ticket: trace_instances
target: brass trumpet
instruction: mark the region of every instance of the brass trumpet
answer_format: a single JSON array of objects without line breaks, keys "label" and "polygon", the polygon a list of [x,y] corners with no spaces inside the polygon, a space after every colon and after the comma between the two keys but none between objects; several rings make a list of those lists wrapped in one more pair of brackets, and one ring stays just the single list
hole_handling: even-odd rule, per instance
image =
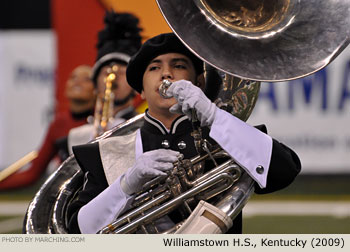
[{"label": "brass trumpet", "polygon": [[97,98],[94,115],[94,129],[95,131],[94,136],[97,137],[106,132],[108,128],[108,124],[113,118],[114,110],[113,112],[114,104],[113,82],[115,81],[118,69],[118,65],[113,65],[107,70],[108,74],[105,80],[105,90],[103,95],[99,95]]}]

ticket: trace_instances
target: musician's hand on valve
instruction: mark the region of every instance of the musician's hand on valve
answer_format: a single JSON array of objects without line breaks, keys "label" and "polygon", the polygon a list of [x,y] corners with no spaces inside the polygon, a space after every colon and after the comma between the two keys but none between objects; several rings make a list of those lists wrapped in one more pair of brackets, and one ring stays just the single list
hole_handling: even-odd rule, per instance
[{"label": "musician's hand on valve", "polygon": [[179,102],[170,108],[170,112],[175,113],[186,114],[191,120],[191,114],[193,108],[195,110],[198,118],[201,123],[201,126],[211,126],[213,122],[215,117],[216,105],[209,100],[204,93],[200,88],[194,85],[189,81],[183,80],[173,82],[171,86],[167,90],[167,95],[173,96]]},{"label": "musician's hand on valve", "polygon": [[170,150],[160,149],[155,150],[143,153],[136,161],[133,167],[129,168],[126,172],[121,179],[121,187],[124,192],[131,195],[141,190],[144,184],[149,181],[153,178],[157,176],[165,176],[167,171],[171,170],[173,167],[173,163],[178,160],[180,153],[176,151]]}]

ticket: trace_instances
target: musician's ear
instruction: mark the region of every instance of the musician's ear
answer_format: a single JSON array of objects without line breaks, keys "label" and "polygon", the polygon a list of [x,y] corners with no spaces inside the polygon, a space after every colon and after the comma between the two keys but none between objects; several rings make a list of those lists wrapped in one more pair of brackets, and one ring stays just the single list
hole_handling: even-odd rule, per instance
[{"label": "musician's ear", "polygon": [[142,90],[141,94],[141,98],[144,99],[145,99],[144,90]]}]

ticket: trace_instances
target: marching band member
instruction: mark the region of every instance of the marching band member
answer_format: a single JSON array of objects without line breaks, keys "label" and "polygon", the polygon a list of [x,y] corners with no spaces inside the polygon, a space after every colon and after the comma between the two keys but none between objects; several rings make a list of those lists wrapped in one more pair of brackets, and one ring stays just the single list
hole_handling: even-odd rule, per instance
[{"label": "marching band member", "polygon": [[[77,199],[70,206],[68,210],[69,224],[69,232],[76,233],[95,233],[114,220],[129,208],[134,199],[135,195],[145,183],[158,176],[163,176],[173,168],[173,163],[178,160],[180,153],[187,159],[196,156],[197,152],[192,135],[191,111],[196,111],[198,119],[203,130],[203,137],[218,144],[255,180],[255,193],[269,193],[283,188],[289,185],[299,173],[301,166],[298,156],[294,151],[266,134],[266,126],[253,127],[242,121],[218,107],[208,99],[202,90],[204,85],[202,77],[203,67],[202,61],[189,51],[173,33],[159,35],[146,41],[136,55],[130,60],[126,72],[128,83],[147,100],[149,108],[146,112],[144,125],[131,135],[110,137],[93,144],[77,146],[73,148],[76,159],[85,175],[84,186]],[[178,217],[176,211],[156,221],[156,226],[159,231],[164,231],[173,226],[175,221]],[[159,93],[158,88],[166,78],[173,83],[165,93],[173,97],[165,100]],[[233,226],[226,233],[242,233],[242,212],[233,221]]]},{"label": "marching band member", "polygon": [[[68,142],[70,151],[72,146],[86,143],[93,139],[104,131],[113,127],[131,118],[137,114],[134,108],[134,102],[135,92],[128,84],[126,78],[126,68],[131,56],[137,52],[141,45],[141,38],[140,34],[141,28],[138,27],[139,20],[131,14],[127,13],[116,13],[112,11],[106,13],[104,21],[106,25],[104,29],[100,31],[98,35],[97,54],[97,58],[93,68],[92,78],[97,94],[97,100],[95,110],[95,123],[72,129],[69,133]],[[110,117],[107,129],[98,129],[98,117],[102,112],[102,108],[105,99],[106,79],[113,69],[117,69],[115,73],[115,79],[112,85],[112,90],[113,100],[109,110]]]},{"label": "marching band member", "polygon": [[69,111],[65,111],[56,115],[49,127],[44,140],[39,150],[37,158],[33,160],[29,168],[18,171],[0,182],[0,190],[13,189],[28,186],[36,182],[45,172],[50,162],[58,155],[60,162],[62,162],[68,157],[67,136],[70,129],[86,124],[88,116],[93,114],[95,99],[94,87],[91,78],[92,68],[86,65],[82,65],[75,68],[67,80],[65,92],[69,102]]}]

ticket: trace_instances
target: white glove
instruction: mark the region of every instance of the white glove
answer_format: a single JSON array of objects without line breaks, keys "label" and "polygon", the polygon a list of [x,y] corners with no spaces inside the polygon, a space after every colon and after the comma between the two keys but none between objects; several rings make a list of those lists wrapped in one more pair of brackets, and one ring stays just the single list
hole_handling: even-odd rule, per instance
[{"label": "white glove", "polygon": [[191,120],[192,109],[195,110],[198,118],[201,123],[201,126],[211,126],[213,122],[215,117],[216,105],[209,100],[200,88],[194,85],[189,81],[184,80],[180,80],[173,83],[168,89],[166,93],[167,95],[172,96],[179,102],[172,106],[169,110],[170,112],[175,113],[186,114]]},{"label": "white glove", "polygon": [[153,178],[157,176],[164,176],[166,175],[165,171],[171,170],[173,167],[173,163],[178,160],[180,153],[176,151],[163,149],[155,150],[143,153],[136,161],[133,167],[129,168],[123,176],[121,180],[121,188],[125,193],[130,195],[141,190],[144,184],[149,181]]}]

